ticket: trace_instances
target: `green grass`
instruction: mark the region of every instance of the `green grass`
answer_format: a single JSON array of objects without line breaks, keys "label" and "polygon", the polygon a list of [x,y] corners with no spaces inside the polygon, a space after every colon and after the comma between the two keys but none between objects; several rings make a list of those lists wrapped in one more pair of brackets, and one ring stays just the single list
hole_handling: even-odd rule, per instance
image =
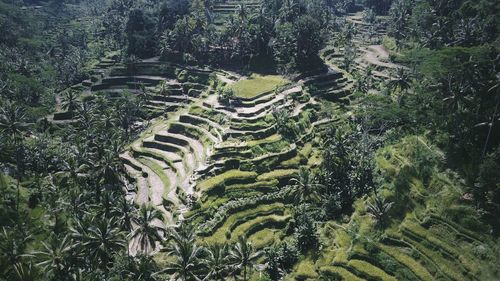
[{"label": "green grass", "polygon": [[281,135],[277,134],[275,134],[263,139],[262,139],[247,141],[247,145],[250,147],[257,146],[257,145],[273,143],[281,140],[282,139]]},{"label": "green grass", "polygon": [[280,239],[282,234],[283,233],[279,230],[271,229],[264,229],[262,230],[257,232],[249,237],[248,239],[256,249],[261,249],[270,245],[274,243]]},{"label": "green grass", "polygon": [[403,253],[396,248],[391,246],[379,245],[379,247],[382,251],[390,256],[406,267],[410,269],[419,279],[424,280],[434,280],[434,277],[430,274],[426,268],[409,256]]},{"label": "green grass", "polygon": [[270,191],[279,184],[277,180],[272,180],[270,181],[259,181],[247,184],[239,184],[231,185],[226,187],[226,192],[231,191],[244,191],[259,190]]},{"label": "green grass", "polygon": [[368,277],[375,279],[373,280],[390,281],[397,281],[397,279],[392,276],[391,276],[381,269],[365,261],[359,260],[349,260],[348,265],[355,269],[364,274],[363,276],[370,276]]},{"label": "green grass", "polygon": [[309,257],[300,261],[296,266],[293,274],[295,278],[295,280],[318,280],[318,274],[316,271],[315,264],[313,260]]},{"label": "green grass", "polygon": [[421,254],[424,259],[428,260],[437,268],[444,274],[449,277],[453,280],[468,280],[459,272],[464,271],[456,267],[457,264],[460,265],[460,263],[452,263],[446,259],[440,254],[438,250],[434,249],[430,249],[418,242],[404,235],[401,235],[394,233],[392,237],[397,240],[399,239],[406,242],[414,248],[417,252]]},{"label": "green grass", "polygon": [[[364,279],[360,278],[347,270],[341,267],[331,266],[325,266],[320,269],[320,271],[330,274],[334,276],[339,277],[343,280],[348,281],[364,281]],[[335,280],[337,279],[333,279],[331,280]]]},{"label": "green grass", "polygon": [[440,248],[441,250],[450,255],[458,261],[470,272],[477,274],[478,272],[478,265],[467,257],[457,249],[435,236],[426,229],[417,224],[411,223],[406,221],[403,225],[404,230],[409,232],[413,235],[421,239],[425,239],[427,244],[429,243],[436,247]]},{"label": "green grass", "polygon": [[246,79],[239,81],[231,86],[235,93],[237,97],[245,98],[249,99],[254,98],[262,94],[273,90],[277,87],[281,86],[285,84],[289,81],[281,76],[273,75],[266,75],[264,76],[256,74],[252,74],[251,76]]},{"label": "green grass", "polygon": [[[206,238],[205,241],[210,244],[225,241],[229,238],[234,238],[232,234],[233,230],[239,226],[250,220],[258,218],[265,215],[269,215],[279,211],[283,212],[284,205],[281,203],[276,203],[270,204],[261,205],[255,208],[248,209],[241,212],[236,213],[228,217],[222,226],[217,229],[212,236]],[[230,237],[226,236],[230,234]]]},{"label": "green grass", "polygon": [[259,175],[257,178],[258,181],[267,181],[275,179],[279,179],[289,177],[291,177],[297,173],[297,170],[295,169],[286,169],[284,170],[277,170]]},{"label": "green grass", "polygon": [[289,220],[290,216],[288,215],[283,216],[279,215],[269,215],[267,216],[260,216],[256,218],[239,225],[234,230],[231,234],[231,239],[235,241],[237,237],[244,236],[248,236],[253,234],[248,232],[256,231],[253,233],[255,233],[261,230],[266,229],[273,228],[272,226],[277,225],[275,226],[285,223]]},{"label": "green grass", "polygon": [[257,174],[254,172],[249,172],[237,170],[231,170],[216,176],[208,179],[201,182],[197,185],[197,189],[202,192],[207,192],[211,190],[224,184],[226,181],[236,179],[251,179],[257,177]]}]

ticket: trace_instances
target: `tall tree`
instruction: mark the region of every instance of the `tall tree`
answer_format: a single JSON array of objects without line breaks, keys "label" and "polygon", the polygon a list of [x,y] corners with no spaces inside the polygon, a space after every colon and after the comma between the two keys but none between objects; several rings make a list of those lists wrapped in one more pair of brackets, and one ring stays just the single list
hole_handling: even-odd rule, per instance
[{"label": "tall tree", "polygon": [[229,258],[233,264],[235,268],[243,273],[243,281],[246,281],[249,268],[251,272],[252,267],[256,262],[259,257],[260,257],[261,253],[260,251],[255,251],[251,243],[244,236],[240,236],[237,242],[231,249],[229,253]]},{"label": "tall tree", "polygon": [[318,192],[322,185],[318,181],[314,174],[307,168],[303,167],[300,167],[298,175],[290,180],[290,191],[293,195],[294,199],[296,203],[301,203],[313,200],[314,199],[318,199]]},{"label": "tall tree", "polygon": [[169,242],[166,247],[167,254],[172,258],[164,269],[159,273],[169,273],[173,279],[185,281],[194,280],[198,280],[203,266],[203,261],[201,258],[202,253],[204,252],[204,248],[198,246],[195,241],[196,237],[193,228],[187,224],[182,224],[180,227],[172,229],[169,234]]},{"label": "tall tree", "polygon": [[166,232],[162,222],[163,218],[159,210],[154,207],[150,205],[142,205],[139,210],[139,212],[132,220],[134,228],[130,236],[133,240],[132,242],[138,252],[147,255],[150,251],[156,249],[156,242],[164,240],[162,235]]}]

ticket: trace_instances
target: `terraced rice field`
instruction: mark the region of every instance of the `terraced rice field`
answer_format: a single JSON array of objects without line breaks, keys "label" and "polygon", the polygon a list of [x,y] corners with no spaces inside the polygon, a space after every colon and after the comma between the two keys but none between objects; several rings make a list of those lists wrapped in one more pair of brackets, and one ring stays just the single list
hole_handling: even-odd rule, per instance
[{"label": "terraced rice field", "polygon": [[[127,66],[110,60],[105,60],[97,64],[94,77],[78,86],[85,88],[86,95],[102,95],[111,99],[124,95],[142,95],[146,97],[145,105],[152,119],[149,126],[138,139],[131,143],[121,156],[131,184],[128,197],[137,204],[152,204],[162,211],[165,225],[172,225],[184,220],[195,221],[202,224],[200,239],[208,242],[225,240],[232,241],[242,235],[247,235],[257,248],[268,246],[284,237],[283,231],[291,216],[287,187],[289,179],[295,176],[300,166],[317,165],[319,158],[311,163],[315,134],[334,121],[317,114],[322,110],[317,98],[329,96],[332,100],[344,98],[348,103],[349,85],[340,73],[332,71],[315,74],[297,81],[290,81],[280,76],[264,76],[255,74],[246,79],[237,74],[222,70],[200,69],[165,63],[150,59]],[[297,124],[302,124],[297,142],[288,141],[278,132],[272,112],[279,108],[288,110]],[[230,107],[220,104],[211,79],[219,80],[217,84],[225,84],[235,90],[238,101]],[[311,97],[307,88],[314,83],[322,84],[323,93]],[[131,253],[136,251],[132,240]]]},{"label": "terraced rice field", "polygon": [[235,92],[236,96],[245,99],[252,99],[275,90],[276,89],[290,82],[280,76],[274,75],[260,75],[254,74],[249,77],[245,79],[238,81],[231,86]]},{"label": "terraced rice field", "polygon": [[243,9],[248,14],[254,13],[258,12],[261,6],[261,0],[230,0],[226,1],[222,0],[220,1],[213,1],[215,2],[210,10],[215,24],[222,25],[228,17],[236,14]]},{"label": "terraced rice field", "polygon": [[[346,22],[352,26],[353,34],[352,42],[356,52],[355,58],[353,62],[352,70],[345,69],[349,72],[356,71],[360,73],[365,73],[369,70],[371,75],[375,80],[382,81],[391,79],[394,75],[398,68],[403,66],[390,62],[389,52],[381,43],[381,39],[386,33],[387,28],[385,21],[375,25],[370,23],[364,22],[362,13],[351,14],[346,18]],[[334,67],[343,66],[346,54],[344,47],[327,47],[322,54],[323,60]]]}]

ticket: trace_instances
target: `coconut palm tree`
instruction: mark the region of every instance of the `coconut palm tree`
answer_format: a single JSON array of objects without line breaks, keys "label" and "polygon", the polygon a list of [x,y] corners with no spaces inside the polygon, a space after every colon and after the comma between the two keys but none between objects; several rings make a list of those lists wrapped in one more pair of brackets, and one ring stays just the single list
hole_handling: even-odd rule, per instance
[{"label": "coconut palm tree", "polygon": [[3,227],[0,233],[0,272],[7,274],[10,274],[13,266],[21,262],[25,252],[28,242],[32,241],[33,239],[32,235],[21,233],[16,232],[16,228],[10,229]]},{"label": "coconut palm tree", "polygon": [[198,276],[203,266],[203,261],[201,258],[202,253],[204,252],[204,248],[200,247],[195,242],[196,237],[193,228],[186,224],[182,224],[179,228],[170,230],[169,237],[170,241],[166,247],[167,255],[173,258],[167,265],[165,269],[159,272],[159,274],[164,273],[170,273],[172,279],[185,281],[190,280],[199,280]]},{"label": "coconut palm tree", "polygon": [[78,104],[78,99],[76,91],[72,90],[67,90],[69,91],[65,92],[61,100],[61,104],[62,108],[63,109],[71,113],[78,109],[79,102]]},{"label": "coconut palm tree", "polygon": [[379,226],[384,226],[385,224],[385,219],[394,202],[387,202],[385,198],[383,198],[376,196],[374,200],[374,202],[368,202],[368,204],[366,208],[367,212],[374,218]]},{"label": "coconut palm tree", "polygon": [[403,97],[411,86],[410,83],[410,78],[406,71],[402,68],[398,68],[397,72],[395,77],[389,81],[387,85],[388,89],[392,92],[399,91],[398,99],[398,103],[401,104],[403,99]]},{"label": "coconut palm tree", "polygon": [[[113,141],[109,147],[103,148],[100,154],[100,158],[96,162],[92,163],[94,167],[93,169],[96,176],[100,183],[106,186],[110,186],[111,188],[115,188],[120,182],[121,177],[124,171],[124,167],[122,162],[119,156],[122,146],[118,141]],[[99,190],[97,190],[96,198],[100,198]]]},{"label": "coconut palm tree", "polygon": [[25,131],[28,125],[24,122],[25,116],[24,110],[20,107],[16,106],[13,104],[7,104],[5,107],[1,108],[0,115],[0,132],[6,135],[12,144],[15,152],[17,191],[16,210],[19,210],[20,194],[20,186],[21,176],[23,172],[22,169],[23,156],[24,152],[23,137],[23,131]]},{"label": "coconut palm tree", "polygon": [[243,273],[243,281],[247,281],[247,275],[249,267],[251,271],[251,269],[255,264],[256,260],[260,257],[261,253],[260,251],[255,251],[251,243],[246,240],[248,239],[244,236],[240,236],[236,244],[232,248],[229,252],[229,259],[232,263],[235,269]]},{"label": "coconut palm tree", "polygon": [[20,107],[13,104],[7,104],[0,109],[0,131],[6,135],[11,137],[11,141],[16,144],[22,141],[22,135],[28,126],[24,121],[26,116],[23,108]]},{"label": "coconut palm tree", "polygon": [[110,263],[114,254],[122,250],[126,247],[126,243],[124,237],[125,236],[117,226],[116,220],[112,219],[99,219],[96,224],[88,229],[83,246],[87,254],[86,257],[90,259],[96,265],[100,265],[105,270]]},{"label": "coconut palm tree", "polygon": [[204,280],[223,280],[227,273],[228,269],[228,249],[226,244],[214,244],[207,247],[207,254],[203,261],[205,265],[209,270],[209,271]]},{"label": "coconut palm tree", "polygon": [[132,229],[132,223],[133,215],[136,210],[136,209],[133,203],[128,202],[125,196],[119,196],[118,202],[112,209],[112,213],[117,219],[120,223],[119,224],[121,228],[125,231],[131,231]]},{"label": "coconut palm tree", "polygon": [[310,170],[304,167],[300,167],[298,175],[290,180],[290,190],[293,196],[296,203],[299,203],[312,200],[318,198],[318,189],[324,185],[318,183],[317,179]]},{"label": "coconut palm tree", "polygon": [[354,64],[357,54],[358,51],[356,47],[353,43],[347,43],[344,48],[344,53],[343,68],[348,71],[351,70],[353,64]]},{"label": "coconut palm tree", "polygon": [[136,258],[130,263],[130,267],[128,270],[127,275],[129,278],[129,280],[142,281],[154,281],[159,280],[155,277],[157,276],[156,272],[158,271],[158,267],[153,258],[148,256],[141,256]]},{"label": "coconut palm tree", "polygon": [[135,240],[138,245],[138,250],[146,255],[148,255],[150,249],[154,250],[156,247],[156,242],[163,240],[162,234],[164,234],[166,230],[162,225],[162,216],[159,210],[154,207],[150,205],[142,205],[139,210],[138,214],[132,218],[132,223],[134,228],[130,236],[131,239]]},{"label": "coconut palm tree", "polygon": [[73,244],[69,237],[70,236],[65,236],[60,242],[55,238],[51,243],[47,244],[42,240],[43,250],[33,252],[36,258],[40,260],[36,265],[42,268],[46,275],[54,280],[67,280],[73,270],[72,265],[70,261],[73,253]]},{"label": "coconut palm tree", "polygon": [[15,274],[13,276],[10,280],[15,281],[35,281],[40,280],[40,277],[36,269],[33,265],[32,263],[25,264],[19,263],[18,263],[14,265],[14,270]]}]

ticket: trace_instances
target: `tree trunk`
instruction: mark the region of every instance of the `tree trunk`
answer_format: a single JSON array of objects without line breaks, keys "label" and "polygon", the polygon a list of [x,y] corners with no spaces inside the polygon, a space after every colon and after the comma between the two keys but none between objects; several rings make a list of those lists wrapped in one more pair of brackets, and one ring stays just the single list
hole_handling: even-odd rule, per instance
[{"label": "tree trunk", "polygon": [[491,122],[489,125],[489,129],[488,133],[483,150],[482,157],[483,158],[485,157],[487,150],[493,127],[496,120],[496,116],[500,102],[500,98],[498,98],[496,105],[495,110],[492,117]]}]

